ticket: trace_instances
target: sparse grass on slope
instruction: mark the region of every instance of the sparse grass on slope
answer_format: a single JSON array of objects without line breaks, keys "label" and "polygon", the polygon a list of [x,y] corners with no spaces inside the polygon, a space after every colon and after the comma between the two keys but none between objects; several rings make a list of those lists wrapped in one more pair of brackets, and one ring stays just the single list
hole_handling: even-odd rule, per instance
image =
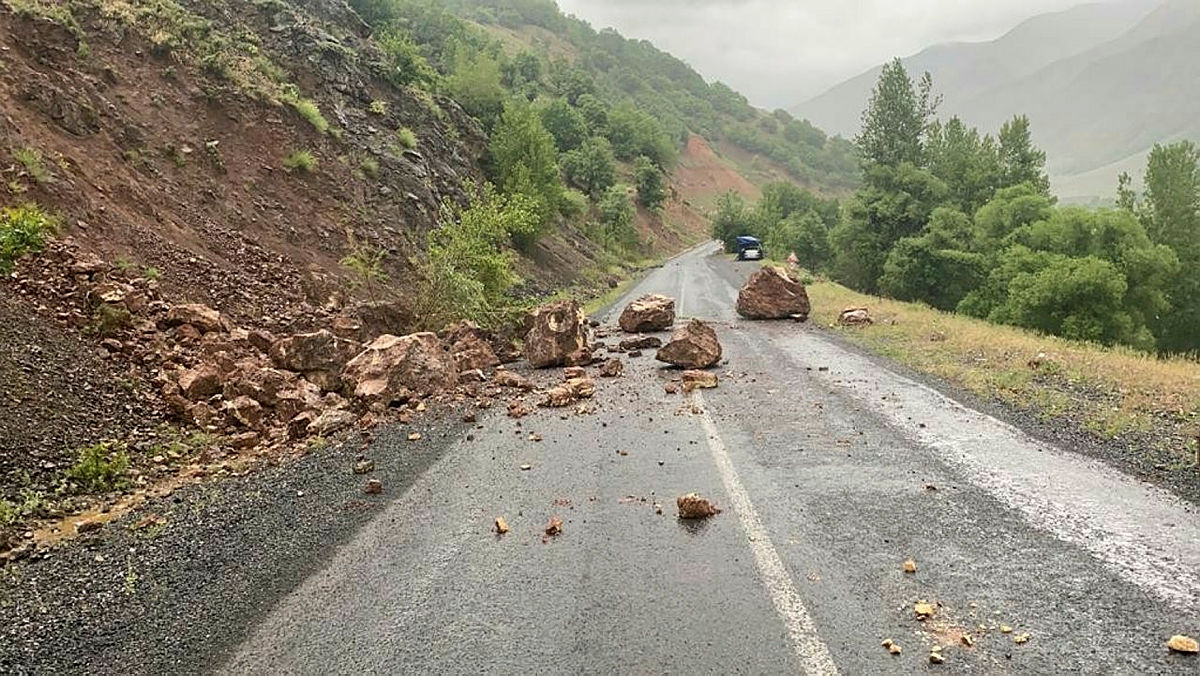
[{"label": "sparse grass on slope", "polygon": [[1096,436],[1107,439],[1154,439],[1158,452],[1171,455],[1179,469],[1195,462],[1196,436],[1200,429],[1200,362],[1183,359],[1162,359],[1127,348],[1109,348],[1040,335],[1029,331],[942,312],[917,304],[898,302],[860,294],[839,285],[822,281],[807,287],[814,310],[812,320],[827,328],[833,326],[842,307],[868,306],[877,323],[865,329],[837,328],[851,342],[964,388],[980,396],[998,399],[1048,420],[1065,417],[1076,421]]}]

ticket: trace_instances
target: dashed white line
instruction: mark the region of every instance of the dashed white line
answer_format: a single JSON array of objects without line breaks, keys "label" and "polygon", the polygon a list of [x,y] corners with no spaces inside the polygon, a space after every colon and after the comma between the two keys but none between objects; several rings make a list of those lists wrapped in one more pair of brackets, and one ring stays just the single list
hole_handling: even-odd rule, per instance
[{"label": "dashed white line", "polygon": [[724,444],[707,410],[703,396],[699,391],[694,394],[701,410],[700,417],[713,458],[731,503],[747,536],[759,575],[788,631],[796,654],[805,673],[820,675],[831,675],[839,673],[826,645],[821,638],[791,579],[730,459]]}]

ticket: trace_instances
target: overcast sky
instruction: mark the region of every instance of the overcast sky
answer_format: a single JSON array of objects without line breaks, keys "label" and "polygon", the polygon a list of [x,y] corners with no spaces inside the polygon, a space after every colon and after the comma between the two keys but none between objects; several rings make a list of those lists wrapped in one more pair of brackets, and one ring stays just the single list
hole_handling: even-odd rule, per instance
[{"label": "overcast sky", "polygon": [[689,63],[707,79],[724,81],[750,98],[754,104],[765,108],[790,107],[822,92],[827,88],[893,57],[910,55],[929,45],[950,41],[993,40],[1030,16],[1083,4],[1085,0],[558,0],[562,10],[586,20],[599,30],[610,25],[628,37],[644,38]]}]

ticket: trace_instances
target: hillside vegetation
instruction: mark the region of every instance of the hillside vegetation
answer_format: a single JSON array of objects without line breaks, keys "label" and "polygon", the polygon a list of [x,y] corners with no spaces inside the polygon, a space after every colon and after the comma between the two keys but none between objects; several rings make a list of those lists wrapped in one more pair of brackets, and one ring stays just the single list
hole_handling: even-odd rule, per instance
[{"label": "hillside vegetation", "polygon": [[883,70],[872,96],[857,143],[861,161],[863,186],[841,207],[785,185],[768,191],[753,210],[732,195],[724,200],[714,222],[715,235],[725,240],[747,231],[764,236],[777,257],[794,250],[803,264],[862,292],[927,303],[933,307],[1078,340],[1110,345],[1121,344],[1149,351],[1188,353],[1200,349],[1200,187],[1200,154],[1190,141],[1154,147],[1145,173],[1146,195],[1137,194],[1128,175],[1122,179],[1118,209],[1058,207],[1045,172],[1046,154],[1034,145],[1030,119],[1019,115],[1002,124],[996,136],[984,134],[953,117],[943,124],[937,116],[940,99],[928,74],[915,84],[898,59]]},{"label": "hillside vegetation", "polygon": [[[1037,143],[1049,154],[1048,169],[1060,198],[1075,200],[1113,196],[1116,176],[1124,170],[1135,174],[1154,144],[1186,139],[1200,141],[1200,99],[1192,95],[1200,85],[1196,46],[1200,41],[1200,6],[1190,0],[1089,4],[1065,12],[1035,17],[999,39],[985,43],[936,46],[903,60],[910,72],[930,72],[939,83],[948,108],[969,124],[983,128],[997,128],[1011,111],[1020,111],[1031,119]],[[833,132],[849,133],[866,107],[871,85],[881,69],[874,69],[794,109]]]}]

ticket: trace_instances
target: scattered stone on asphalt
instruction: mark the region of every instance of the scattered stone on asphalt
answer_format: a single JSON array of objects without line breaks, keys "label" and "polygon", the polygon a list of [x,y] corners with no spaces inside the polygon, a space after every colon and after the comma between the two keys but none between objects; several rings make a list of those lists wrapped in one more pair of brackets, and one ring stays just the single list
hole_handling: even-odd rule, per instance
[{"label": "scattered stone on asphalt", "polygon": [[503,516],[497,516],[494,521],[494,532],[499,535],[502,535],[510,531],[507,523]]},{"label": "scattered stone on asphalt", "polygon": [[677,497],[676,501],[679,519],[704,519],[720,513],[722,511],[715,506],[708,500],[695,493],[690,493]]},{"label": "scattered stone on asphalt", "polygon": [[561,534],[563,527],[563,522],[558,516],[552,516],[545,528],[545,534],[549,536],[555,536]]},{"label": "scattered stone on asphalt", "polygon": [[422,438],[420,432],[410,432],[407,437],[409,441],[417,441]]},{"label": "scattered stone on asphalt", "polygon": [[914,606],[914,612],[917,620],[923,621],[931,617],[936,613],[936,609],[934,605],[923,600],[917,602]]},{"label": "scattered stone on asphalt", "polygon": [[718,387],[718,376],[714,373],[701,370],[687,370],[682,373],[682,379],[684,392],[689,392],[697,388],[710,389]]},{"label": "scattered stone on asphalt", "polygon": [[675,394],[679,392],[679,388],[680,384],[678,381],[670,381],[664,384],[664,391],[668,394]]},{"label": "scattered stone on asphalt", "polygon": [[472,411],[467,411],[462,416],[462,422],[467,423],[473,423],[477,422],[478,417],[476,412]]},{"label": "scattered stone on asphalt", "polygon": [[970,634],[963,633],[960,639],[962,644],[968,647],[972,647],[974,645],[974,641]]},{"label": "scattered stone on asphalt", "polygon": [[837,323],[844,326],[865,326],[875,323],[867,307],[847,307],[841,311]]},{"label": "scattered stone on asphalt", "polygon": [[714,330],[704,322],[693,318],[684,326],[674,332],[669,342],[657,351],[656,359],[675,366],[687,369],[703,369],[715,365],[720,361],[722,350]]},{"label": "scattered stone on asphalt", "polygon": [[613,358],[604,362],[599,371],[600,376],[609,378],[621,376],[624,370],[624,363],[618,358]]},{"label": "scattered stone on asphalt", "polygon": [[519,419],[532,413],[532,409],[521,401],[517,400],[509,403],[507,409],[507,415],[512,418]]},{"label": "scattered stone on asphalt", "polygon": [[1014,629],[1010,626],[1002,623],[999,627],[999,631],[1006,634],[1011,633]]},{"label": "scattered stone on asphalt", "polygon": [[622,331],[629,333],[640,333],[666,330],[675,322],[675,302],[673,298],[658,294],[647,294],[629,303],[624,309],[618,320],[618,324]]},{"label": "scattered stone on asphalt", "polygon": [[528,471],[532,469],[532,465],[528,464],[523,464],[518,467],[522,471]]},{"label": "scattered stone on asphalt", "polygon": [[655,336],[642,336],[635,338],[631,338],[620,341],[618,345],[617,350],[621,352],[627,352],[658,348],[663,345],[663,341],[659,338]]},{"label": "scattered stone on asphalt", "polygon": [[917,565],[915,561],[911,559],[903,561],[903,571],[906,573],[912,574],[917,572]]},{"label": "scattered stone on asphalt", "polygon": [[897,655],[901,654],[902,648],[890,638],[881,642],[881,646],[887,649],[890,654]]},{"label": "scattered stone on asphalt", "polygon": [[382,481],[378,479],[369,479],[366,483],[362,491],[367,494],[378,494],[382,493],[383,489]]},{"label": "scattered stone on asphalt", "polygon": [[764,266],[751,275],[739,292],[736,307],[738,314],[749,319],[784,319],[793,318],[797,321],[806,321],[811,309],[806,289],[799,280],[783,269],[773,266]]},{"label": "scattered stone on asphalt", "polygon": [[526,391],[530,391],[535,388],[534,384],[528,379],[512,371],[506,370],[497,370],[493,378],[493,383],[500,386],[514,388]]},{"label": "scattered stone on asphalt", "polygon": [[541,442],[543,439],[542,435],[534,433],[532,433],[528,436],[528,440],[534,442]]},{"label": "scattered stone on asphalt", "polygon": [[1170,651],[1178,653],[1189,654],[1195,654],[1200,652],[1200,643],[1194,638],[1183,635],[1174,635],[1167,641],[1166,645]]},{"label": "scattered stone on asphalt", "polygon": [[945,662],[945,657],[940,653],[940,648],[936,647],[929,653],[929,661],[934,664],[941,664]]},{"label": "scattered stone on asphalt", "polygon": [[1022,633],[1013,637],[1013,642],[1016,644],[1022,644],[1026,643],[1031,639],[1031,635],[1028,633]]},{"label": "scattered stone on asphalt", "polygon": [[375,464],[372,460],[366,459],[357,462],[352,470],[356,474],[367,474],[375,470]]}]

